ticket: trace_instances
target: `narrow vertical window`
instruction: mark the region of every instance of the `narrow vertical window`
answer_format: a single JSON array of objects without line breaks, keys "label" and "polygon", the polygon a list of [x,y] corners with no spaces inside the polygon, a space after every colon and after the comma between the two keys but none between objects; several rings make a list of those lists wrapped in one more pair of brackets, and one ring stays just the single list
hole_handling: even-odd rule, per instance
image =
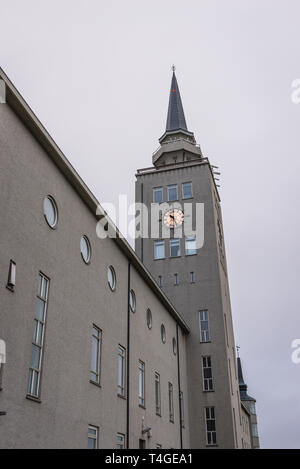
[{"label": "narrow vertical window", "polygon": [[165,244],[164,240],[156,240],[158,241],[154,241],[154,259],[163,259],[165,256]]},{"label": "narrow vertical window", "polygon": [[170,239],[170,257],[179,257],[180,255],[180,239],[178,238],[172,238],[174,239]]},{"label": "narrow vertical window", "polygon": [[6,285],[9,290],[14,291],[14,290],[16,283],[16,264],[14,261],[10,260],[7,285]]},{"label": "narrow vertical window", "polygon": [[203,358],[202,356],[202,360],[203,380],[203,390],[206,391],[212,391],[213,389],[212,366],[211,368],[211,357],[209,356],[204,356]]},{"label": "narrow vertical window", "polygon": [[230,382],[230,386],[232,395],[234,395],[233,388],[232,375],[231,366],[231,362],[229,358],[228,359],[228,366],[229,372]]},{"label": "narrow vertical window", "polygon": [[174,285],[178,285],[179,283],[178,273],[175,273],[174,276]]},{"label": "narrow vertical window", "polygon": [[118,350],[118,395],[124,397],[125,395],[125,363],[126,353],[125,348],[119,345]]},{"label": "narrow vertical window", "polygon": [[163,188],[161,187],[157,187],[153,189],[153,202],[155,203],[159,203],[163,202]]},{"label": "narrow vertical window", "polygon": [[192,182],[187,182],[182,184],[182,198],[185,199],[191,198],[193,197],[192,188]]},{"label": "narrow vertical window", "polygon": [[139,361],[139,365],[138,369],[139,373],[139,405],[143,407],[145,407],[145,363],[140,360]]},{"label": "narrow vertical window", "polygon": [[178,196],[177,185],[169,185],[168,188],[168,201],[173,201],[178,200]]},{"label": "narrow vertical window", "polygon": [[117,433],[117,442],[116,449],[124,449],[125,447],[125,435],[121,433]]},{"label": "narrow vertical window", "polygon": [[214,407],[206,407],[205,410],[206,431],[207,446],[208,445],[215,445],[216,443],[216,428],[215,411]]},{"label": "narrow vertical window", "polygon": [[90,380],[95,383],[100,384],[100,375],[101,353],[101,344],[102,334],[101,330],[97,327],[93,325],[92,336],[92,350],[91,361]]},{"label": "narrow vertical window", "polygon": [[181,426],[183,429],[184,425],[184,404],[183,393],[181,390],[179,394],[180,411],[180,420]]},{"label": "narrow vertical window", "polygon": [[195,273],[194,272],[190,272],[190,283],[195,283]]},{"label": "narrow vertical window", "polygon": [[210,339],[209,319],[209,314],[207,310],[203,310],[199,311],[200,331],[200,342],[208,342],[212,339]]},{"label": "narrow vertical window", "polygon": [[90,425],[88,428],[88,449],[98,449],[98,435],[99,431],[98,427],[92,426]]},{"label": "narrow vertical window", "polygon": [[158,277],[158,281],[159,287],[162,287],[162,277],[160,274]]},{"label": "narrow vertical window", "polygon": [[161,396],[160,379],[160,375],[157,373],[155,373],[155,400],[156,410],[156,414],[160,416],[161,414]]},{"label": "narrow vertical window", "polygon": [[42,367],[42,360],[45,328],[48,296],[49,284],[49,279],[40,273],[38,277],[38,287],[35,310],[34,325],[29,371],[28,386],[27,391],[28,395],[35,397],[39,397],[40,393],[40,383]]},{"label": "narrow vertical window", "polygon": [[169,420],[172,422],[174,422],[174,409],[173,392],[173,387],[172,383],[169,382],[168,385],[168,389],[169,407]]}]

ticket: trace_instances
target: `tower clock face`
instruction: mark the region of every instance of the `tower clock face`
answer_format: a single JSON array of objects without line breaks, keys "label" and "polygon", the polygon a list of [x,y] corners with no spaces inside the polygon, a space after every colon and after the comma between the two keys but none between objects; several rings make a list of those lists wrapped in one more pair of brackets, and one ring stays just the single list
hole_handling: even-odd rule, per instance
[{"label": "tower clock face", "polygon": [[183,223],[184,219],[184,215],[182,210],[178,209],[174,208],[176,209],[169,210],[164,216],[164,221],[165,225],[171,228],[177,227],[181,225]]}]

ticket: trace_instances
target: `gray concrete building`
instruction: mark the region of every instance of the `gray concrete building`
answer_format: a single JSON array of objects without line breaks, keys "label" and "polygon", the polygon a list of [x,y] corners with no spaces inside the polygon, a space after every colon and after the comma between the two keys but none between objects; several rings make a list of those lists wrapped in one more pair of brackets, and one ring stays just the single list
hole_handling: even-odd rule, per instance
[{"label": "gray concrete building", "polygon": [[[205,447],[240,448],[252,446],[252,439],[248,439],[242,416],[250,427],[251,414],[246,405],[242,406],[239,393],[219,197],[211,167],[196,144],[192,133],[187,131],[180,99],[174,104],[171,94],[169,126],[161,141],[161,148],[154,156],[154,167],[137,173],[137,200],[151,206],[154,188],[192,182],[193,200],[205,203],[205,243],[194,255],[153,260],[154,239],[137,240],[135,252],[102,210],[101,206],[5,74],[0,68],[0,79],[5,83],[6,101],[0,104],[0,213],[1,225],[0,250],[0,339],[6,344],[6,360],[0,366],[0,448],[200,448]],[[115,232],[115,237],[100,239],[98,228],[103,219],[106,230]],[[178,114],[179,128],[174,130],[174,114]],[[179,92],[174,74],[172,86]],[[176,287],[172,282],[178,273]],[[194,271],[194,282],[189,276]],[[189,247],[194,250],[193,240]]]}]

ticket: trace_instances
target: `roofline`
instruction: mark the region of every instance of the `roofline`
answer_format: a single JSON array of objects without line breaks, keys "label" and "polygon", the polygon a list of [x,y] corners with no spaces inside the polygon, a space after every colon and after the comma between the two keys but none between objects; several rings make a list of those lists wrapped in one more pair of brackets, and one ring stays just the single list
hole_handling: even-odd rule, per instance
[{"label": "roofline", "polygon": [[[0,66],[0,78],[5,82],[6,88],[6,102],[12,109],[37,140],[77,193],[93,214],[97,220],[96,211],[101,205],[73,167],[69,161],[55,142],[29,106],[7,76]],[[138,271],[149,286],[179,325],[181,326],[184,332],[188,334],[190,330],[187,324],[160,288],[156,282],[117,227],[107,215],[108,224],[116,234],[116,238],[112,238],[127,258]]]}]

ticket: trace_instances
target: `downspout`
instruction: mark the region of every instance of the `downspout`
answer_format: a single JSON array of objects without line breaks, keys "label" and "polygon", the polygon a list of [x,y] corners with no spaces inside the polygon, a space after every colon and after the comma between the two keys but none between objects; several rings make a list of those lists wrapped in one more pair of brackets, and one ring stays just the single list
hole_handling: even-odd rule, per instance
[{"label": "downspout", "polygon": [[182,416],[181,401],[180,397],[181,393],[180,371],[180,362],[179,349],[178,330],[178,322],[176,325],[176,331],[177,351],[177,362],[178,382],[178,392],[179,412],[179,416],[180,436],[180,449],[183,449],[183,444],[182,425]]},{"label": "downspout", "polygon": [[127,307],[127,362],[126,366],[127,376],[127,384],[126,386],[127,390],[127,394],[126,423],[126,448],[129,449],[129,440],[130,418],[130,287],[131,283],[130,280],[131,268],[130,270],[131,264],[129,260],[128,265],[128,284]]},{"label": "downspout", "polygon": [[142,213],[140,214],[141,216],[141,235],[142,233],[141,240],[141,261],[143,262],[144,254],[144,250],[143,237],[144,239],[143,233],[144,235],[143,218],[144,214],[143,213],[143,208],[144,196],[143,187],[143,183],[141,183],[141,201]]}]

